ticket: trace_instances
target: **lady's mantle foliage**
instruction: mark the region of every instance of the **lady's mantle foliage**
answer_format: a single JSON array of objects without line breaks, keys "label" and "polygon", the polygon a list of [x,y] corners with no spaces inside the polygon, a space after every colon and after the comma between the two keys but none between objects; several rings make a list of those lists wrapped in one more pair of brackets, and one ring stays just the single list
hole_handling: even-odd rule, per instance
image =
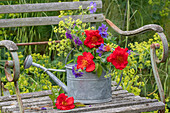
[{"label": "lady's mantle foliage", "polygon": [[104,40],[99,33],[99,31],[97,30],[86,30],[85,32],[87,37],[86,38],[84,42],[84,45],[90,48],[90,49],[95,48],[101,45],[102,44],[104,44]]},{"label": "lady's mantle foliage", "polygon": [[64,110],[69,110],[75,108],[74,102],[74,98],[73,97],[69,97],[67,96],[63,93],[61,93],[57,98],[55,105],[56,105],[57,109]]},{"label": "lady's mantle foliage", "polygon": [[86,72],[92,72],[95,68],[95,64],[93,60],[94,56],[89,52],[85,52],[84,52],[82,57],[82,55],[78,56],[77,61],[77,69],[81,69],[80,68],[83,70],[86,69]]},{"label": "lady's mantle foliage", "polygon": [[115,68],[120,70],[124,69],[127,65],[128,63],[127,58],[128,60],[128,55],[127,50],[129,49],[125,48],[126,49],[120,48],[120,47],[119,45],[116,49],[115,47],[115,51],[112,51],[114,52],[107,57],[107,62],[111,62],[115,67]]}]

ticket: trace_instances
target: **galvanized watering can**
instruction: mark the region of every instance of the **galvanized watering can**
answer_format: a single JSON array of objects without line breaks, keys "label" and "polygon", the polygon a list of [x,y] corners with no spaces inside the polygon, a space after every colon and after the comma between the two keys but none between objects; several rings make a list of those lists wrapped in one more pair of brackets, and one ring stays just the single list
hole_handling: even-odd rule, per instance
[{"label": "galvanized watering can", "polygon": [[[75,77],[72,73],[72,66],[74,66],[74,64],[70,64],[65,66],[66,68],[66,70],[50,69],[48,69],[36,63],[32,62],[33,60],[30,54],[26,59],[24,63],[24,68],[26,69],[30,67],[32,65],[36,67],[40,68],[46,72],[54,81],[57,84],[61,87],[62,87],[64,91],[68,94],[69,97],[74,97],[75,102],[80,102],[85,104],[100,103],[107,102],[112,100],[111,85],[111,78],[109,77],[106,78],[104,77],[106,73],[104,71],[100,77],[99,79],[97,75],[97,74],[90,73],[86,72],[84,72],[83,76],[79,78],[75,78]],[[63,83],[52,73],[49,71],[55,71],[66,72],[67,74],[67,86]]]}]

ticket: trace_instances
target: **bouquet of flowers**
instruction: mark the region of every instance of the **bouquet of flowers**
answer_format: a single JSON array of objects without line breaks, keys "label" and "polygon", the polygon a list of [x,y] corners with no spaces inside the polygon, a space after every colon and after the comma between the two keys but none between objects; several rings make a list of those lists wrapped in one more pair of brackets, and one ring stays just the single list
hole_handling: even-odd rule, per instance
[{"label": "bouquet of flowers", "polygon": [[[60,36],[66,38],[66,40],[62,41],[61,44],[65,43],[69,43],[69,45],[65,44],[65,46],[61,46],[62,48],[66,46],[67,45],[67,49],[71,49],[66,59],[67,59],[70,53],[73,52],[75,65],[72,68],[72,73],[75,77],[76,78],[81,77],[86,72],[97,73],[98,78],[102,75],[102,71],[108,72],[109,73],[115,68],[121,70],[122,70],[127,66],[128,62],[128,56],[130,53],[127,48],[122,48],[114,43],[112,35],[107,31],[108,29],[105,24],[102,23],[97,29],[94,27],[89,23],[82,23],[81,19],[74,20],[70,17],[63,20],[65,21],[60,21],[59,24],[58,28],[54,27],[54,32],[57,32],[61,34]],[[83,104],[79,103],[72,104],[74,103],[74,99],[73,97],[69,97],[62,93],[58,96],[59,97],[55,96],[57,99],[55,105],[57,109],[66,110],[72,109],[76,106],[83,106]],[[96,12],[96,3],[92,2],[91,1],[90,5],[87,10],[87,13],[83,10],[81,14],[83,14],[92,13]],[[56,47],[60,47],[59,43]],[[81,10],[81,5],[80,8]]]},{"label": "bouquet of flowers", "polygon": [[87,29],[86,25],[82,24],[80,20],[78,20],[76,24],[74,24],[68,28],[66,28],[66,32],[67,31],[65,34],[67,39],[68,39],[72,42],[74,50],[75,61],[76,63],[74,67],[73,65],[72,72],[75,76],[75,77],[79,77],[83,76],[83,71],[90,72],[97,72],[98,78],[102,74],[102,70],[107,71],[113,69],[112,66],[113,66],[117,69],[121,70],[125,68],[127,66],[128,62],[128,57],[127,48],[122,48],[119,46],[115,46],[115,44],[111,43],[108,37],[110,33],[107,32],[108,27],[106,27],[106,25],[102,23],[102,24],[96,31],[94,27],[88,27]]}]

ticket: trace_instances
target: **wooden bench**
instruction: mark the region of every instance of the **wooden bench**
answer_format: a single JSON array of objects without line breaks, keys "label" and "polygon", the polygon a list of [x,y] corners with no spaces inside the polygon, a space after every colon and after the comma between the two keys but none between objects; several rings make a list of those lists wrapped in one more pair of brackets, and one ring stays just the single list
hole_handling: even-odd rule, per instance
[{"label": "wooden bench", "polygon": [[[83,19],[81,15],[74,15],[70,16],[73,20],[82,19],[82,22],[106,22],[117,32],[122,35],[129,36],[138,34],[148,30],[153,30],[157,32],[160,36],[163,42],[164,51],[162,60],[158,61],[155,53],[155,49],[159,47],[154,43],[151,47],[152,64],[155,77],[159,90],[162,102],[158,102],[157,100],[153,99],[147,99],[143,97],[138,96],[134,96],[134,94],[129,93],[125,90],[120,87],[118,88],[119,90],[112,92],[113,96],[112,102],[100,104],[96,104],[82,108],[75,109],[68,111],[61,111],[64,112],[97,112],[95,113],[102,112],[124,112],[128,113],[135,112],[140,112],[157,110],[161,110],[165,108],[164,101],[164,96],[162,87],[156,67],[156,62],[154,61],[162,62],[166,60],[168,52],[168,44],[165,35],[163,34],[163,30],[160,26],[153,24],[144,26],[136,30],[132,31],[123,31],[121,30],[109,20],[104,18],[106,17],[102,14],[95,14],[83,15]],[[46,3],[29,4],[15,5],[0,5],[0,14],[15,13],[41,12],[46,11],[50,11],[73,10],[78,10],[80,5],[82,5],[82,8],[85,9],[88,7],[91,1],[79,1],[81,2],[76,2]],[[62,112],[58,110],[54,110],[50,107],[52,103],[48,96],[52,91],[40,91],[42,92],[37,92],[24,94],[20,94],[22,95],[17,97],[19,102],[22,97],[22,102],[19,103],[24,105],[25,112],[57,112]],[[0,28],[13,27],[31,26],[50,25],[57,25],[60,21],[65,19],[63,18],[68,18],[69,16],[63,16],[61,19],[57,16],[51,16],[47,17],[30,17],[26,18],[8,19],[0,19]],[[11,112],[15,113],[20,111],[16,100],[17,99],[15,95],[8,96],[0,96],[0,104],[3,112]],[[46,44],[49,42],[33,42],[31,43],[24,43],[16,44],[17,46],[26,45]],[[92,1],[96,2],[98,10],[102,8],[102,0]],[[40,110],[40,107],[49,105],[49,109],[44,111]],[[14,79],[16,80],[10,80],[15,83],[16,89],[18,88],[17,82],[18,78]],[[10,45],[6,46],[2,43],[0,41],[0,46],[4,46],[10,49]],[[22,105],[20,105],[21,110]],[[17,51],[17,48],[14,49]],[[13,52],[13,50],[10,51]],[[16,76],[19,77],[19,75]]]},{"label": "wooden bench", "polygon": [[[76,112],[80,113],[78,112],[102,113],[112,112],[115,113],[123,113],[121,112],[128,113],[132,113],[147,112],[151,111],[164,109],[164,103],[160,102],[157,101],[159,100],[153,99],[147,99],[144,97],[136,96],[132,93],[127,93],[129,92],[125,90],[124,91],[120,85],[117,90],[112,92],[112,101],[107,103],[99,104],[86,105],[85,107],[72,109],[72,110],[65,111],[61,111],[56,109],[52,109],[52,102],[48,95],[52,94],[50,90],[38,92],[29,93],[25,94],[21,94],[21,99],[22,97],[23,104],[25,111],[25,113],[34,113],[36,112],[41,113],[45,113],[68,112],[74,113]],[[15,94],[10,96],[8,96],[0,97],[0,105],[2,108],[2,112],[7,113],[5,112],[13,113],[17,113],[19,112],[19,108],[17,102]],[[48,110],[41,110],[42,107],[44,107]],[[117,86],[113,86],[112,89],[113,89]],[[116,83],[112,83],[115,85],[116,85]]]}]

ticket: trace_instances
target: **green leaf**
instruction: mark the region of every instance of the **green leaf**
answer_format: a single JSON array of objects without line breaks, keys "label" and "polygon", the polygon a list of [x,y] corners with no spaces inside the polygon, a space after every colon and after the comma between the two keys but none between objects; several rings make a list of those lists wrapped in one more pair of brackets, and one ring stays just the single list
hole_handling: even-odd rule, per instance
[{"label": "green leaf", "polygon": [[79,56],[83,54],[81,53],[78,53],[74,54],[74,56]]},{"label": "green leaf", "polygon": [[97,75],[99,78],[102,74],[102,67],[103,66],[99,65],[97,71]]},{"label": "green leaf", "polygon": [[53,103],[53,106],[55,106],[55,97],[53,95],[49,95],[49,96]]},{"label": "green leaf", "polygon": [[58,89],[54,88],[52,88],[52,93],[55,99],[59,96],[59,92]]},{"label": "green leaf", "polygon": [[95,63],[95,73],[97,71],[99,64],[100,63]]},{"label": "green leaf", "polygon": [[55,109],[57,109],[57,107],[52,108]]},{"label": "green leaf", "polygon": [[64,90],[62,88],[59,90],[59,94],[64,93]]},{"label": "green leaf", "polygon": [[74,29],[77,30],[79,29],[78,26],[75,26]]},{"label": "green leaf", "polygon": [[74,104],[76,108],[81,107],[85,107],[87,105],[82,104],[84,103],[77,102],[75,103]]},{"label": "green leaf", "polygon": [[74,61],[74,59],[73,59],[69,61],[66,63],[68,64]]}]

